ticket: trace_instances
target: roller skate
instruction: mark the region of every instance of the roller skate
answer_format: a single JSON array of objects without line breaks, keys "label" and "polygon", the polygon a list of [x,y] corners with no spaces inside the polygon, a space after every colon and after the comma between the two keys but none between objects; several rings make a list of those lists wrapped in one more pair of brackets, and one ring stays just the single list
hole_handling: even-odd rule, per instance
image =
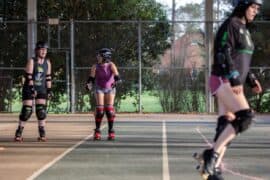
[{"label": "roller skate", "polygon": [[44,127],[45,126],[39,126],[39,137],[36,139],[40,142],[46,142],[47,141],[46,134]]},{"label": "roller skate", "polygon": [[99,129],[95,129],[94,134],[93,140],[101,140],[101,133]]},{"label": "roller skate", "polygon": [[15,133],[14,141],[17,142],[23,142],[22,132],[23,132],[24,127],[20,126],[19,125]]},{"label": "roller skate", "polygon": [[114,130],[112,130],[108,132],[108,138],[106,139],[111,140],[115,140],[115,134]]},{"label": "roller skate", "polygon": [[220,167],[215,167],[214,172],[214,174],[209,176],[208,179],[209,180],[224,180],[223,176],[222,175],[222,171]]},{"label": "roller skate", "polygon": [[212,179],[217,177],[215,173],[215,168],[214,168],[216,161],[218,158],[218,154],[211,149],[206,149],[202,154],[196,153],[193,154],[194,159],[198,162],[198,166],[197,164],[196,168],[200,173],[202,177],[203,180],[210,180],[211,177]]}]

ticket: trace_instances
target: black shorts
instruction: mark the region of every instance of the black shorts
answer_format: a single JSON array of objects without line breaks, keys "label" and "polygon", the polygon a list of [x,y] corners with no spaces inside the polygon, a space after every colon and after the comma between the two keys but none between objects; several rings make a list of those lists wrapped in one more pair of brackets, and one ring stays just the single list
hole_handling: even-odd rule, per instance
[{"label": "black shorts", "polygon": [[[23,87],[22,96],[22,100],[33,100],[34,98],[32,95],[32,92],[30,88],[28,87]],[[35,99],[47,99],[47,94],[45,93],[37,92],[37,94],[35,98]]]}]

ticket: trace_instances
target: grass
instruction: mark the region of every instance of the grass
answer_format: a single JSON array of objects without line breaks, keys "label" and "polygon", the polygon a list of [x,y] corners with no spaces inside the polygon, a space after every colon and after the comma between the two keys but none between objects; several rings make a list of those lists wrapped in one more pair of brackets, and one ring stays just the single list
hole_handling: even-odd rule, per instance
[{"label": "grass", "polygon": [[[145,112],[162,112],[162,108],[160,102],[159,103],[159,98],[153,95],[149,92],[144,92],[141,97],[142,107],[142,111]],[[138,110],[138,103],[136,103],[136,97],[127,97],[127,98],[121,101],[120,109],[119,112],[137,112]],[[135,105],[135,103],[136,104],[136,108]]]},{"label": "grass", "polygon": [[[158,97],[157,97],[153,95],[149,92],[144,92],[141,97],[142,107],[142,111],[145,112],[162,112],[162,108],[159,101]],[[121,102],[120,109],[119,108],[118,112],[138,112],[138,103],[136,103],[136,97],[127,97],[127,98],[122,100]],[[22,104],[20,100],[17,100],[13,102],[12,107],[12,112],[20,112]],[[64,113],[65,112],[67,104],[68,103],[62,103],[57,107],[63,110]],[[135,103],[136,105],[136,107],[135,108]],[[51,109],[50,110],[51,112]]]}]

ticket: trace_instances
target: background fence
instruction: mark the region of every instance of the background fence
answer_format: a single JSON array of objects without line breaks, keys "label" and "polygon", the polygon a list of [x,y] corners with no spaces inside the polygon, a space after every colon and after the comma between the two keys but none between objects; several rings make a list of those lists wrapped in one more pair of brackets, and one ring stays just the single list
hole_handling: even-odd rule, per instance
[{"label": "background fence", "polygon": [[[116,106],[119,112],[167,112],[188,113],[193,112],[198,113],[211,112],[215,111],[215,103],[209,94],[208,85],[208,77],[210,72],[212,43],[213,35],[220,23],[219,19],[215,21],[200,20],[204,17],[191,20],[184,15],[180,21],[181,17],[170,20],[79,20],[62,21],[53,25],[48,21],[40,21],[36,22],[38,39],[46,40],[49,44],[49,51],[48,56],[51,60],[53,65],[53,88],[54,96],[48,104],[49,111],[55,113],[78,112],[87,112],[93,110],[95,100],[93,94],[86,91],[84,87],[90,68],[96,61],[95,56],[96,50],[102,47],[114,48],[113,61],[117,66],[124,81],[117,88]],[[0,57],[0,112],[19,112],[21,107],[21,92],[24,68],[27,58],[27,21],[13,21],[2,21],[0,31],[1,46]],[[270,39],[269,31],[270,21],[258,21],[253,33],[256,48],[253,61],[252,68],[261,81],[264,90],[261,95],[254,96],[247,90],[248,97],[253,108],[260,112],[270,112],[269,100],[269,64],[268,60]]]}]

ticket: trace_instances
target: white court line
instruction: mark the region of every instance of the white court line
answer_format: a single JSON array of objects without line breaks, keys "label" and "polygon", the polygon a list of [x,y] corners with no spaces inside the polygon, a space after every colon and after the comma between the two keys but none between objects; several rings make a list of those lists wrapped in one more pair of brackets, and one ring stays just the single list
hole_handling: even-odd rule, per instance
[{"label": "white court line", "polygon": [[[57,157],[48,163],[38,170],[34,172],[31,176],[26,179],[28,180],[33,180],[37,177],[42,173],[53,165],[60,160],[65,156],[76,148],[80,145],[82,144],[93,136],[93,134],[91,134],[89,135],[82,140],[77,143],[71,147],[69,148]],[[104,127],[103,125],[102,130]]]},{"label": "white court line", "polygon": [[168,157],[167,142],[166,124],[167,123],[163,120],[162,126],[162,130],[163,134],[162,135],[162,146],[163,162],[163,180],[170,180],[169,166]]},{"label": "white court line", "polygon": [[[238,176],[242,178],[248,179],[251,180],[264,180],[263,178],[253,177],[255,176],[250,176],[237,172],[234,171],[225,167],[223,163],[223,169],[227,172],[233,175]],[[198,126],[196,129],[196,130],[200,135],[208,146],[211,147],[212,147],[212,145],[206,137],[200,130]]]}]

